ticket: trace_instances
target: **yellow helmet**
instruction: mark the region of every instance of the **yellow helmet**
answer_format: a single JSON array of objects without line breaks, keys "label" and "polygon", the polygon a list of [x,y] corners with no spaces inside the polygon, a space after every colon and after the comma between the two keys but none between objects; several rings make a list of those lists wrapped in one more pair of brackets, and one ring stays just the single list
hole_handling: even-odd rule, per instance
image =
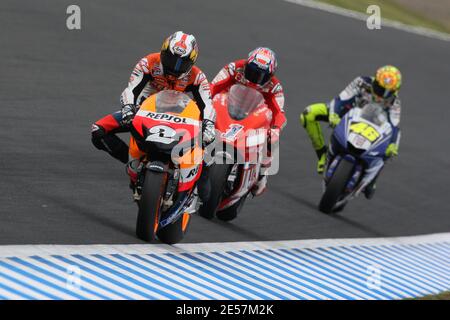
[{"label": "yellow helmet", "polygon": [[402,76],[398,68],[394,66],[390,65],[385,66],[381,67],[377,70],[372,86],[373,93],[378,96],[386,99],[396,94],[399,90],[401,86],[402,82]]}]

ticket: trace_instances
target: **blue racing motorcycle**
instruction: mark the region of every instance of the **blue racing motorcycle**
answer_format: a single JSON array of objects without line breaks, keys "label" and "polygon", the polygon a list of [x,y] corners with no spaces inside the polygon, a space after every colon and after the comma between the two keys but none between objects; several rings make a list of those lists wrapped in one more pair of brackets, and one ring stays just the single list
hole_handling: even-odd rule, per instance
[{"label": "blue racing motorcycle", "polygon": [[327,167],[324,173],[323,187],[324,191],[319,206],[319,210],[325,213],[332,213],[343,209],[350,200],[358,196],[364,189],[378,174],[384,165],[385,155],[386,150],[392,138],[393,130],[382,105],[375,103],[370,103],[361,108],[353,108],[343,117],[338,126],[334,129],[329,146],[327,157]]}]

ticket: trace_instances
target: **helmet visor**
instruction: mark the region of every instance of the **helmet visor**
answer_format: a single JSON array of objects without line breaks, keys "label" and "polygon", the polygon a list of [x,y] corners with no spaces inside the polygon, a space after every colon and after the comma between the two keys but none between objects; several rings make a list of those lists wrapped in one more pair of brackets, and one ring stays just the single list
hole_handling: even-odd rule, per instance
[{"label": "helmet visor", "polygon": [[378,81],[374,80],[372,85],[373,93],[379,97],[381,97],[385,99],[392,97],[395,93],[395,91],[390,90],[386,89],[380,85]]},{"label": "helmet visor", "polygon": [[258,85],[262,85],[266,83],[270,78],[270,73],[268,70],[264,70],[258,67],[256,64],[252,63],[248,63],[245,68],[245,74],[244,74],[246,79],[251,82]]},{"label": "helmet visor", "polygon": [[164,74],[178,77],[187,72],[192,68],[193,64],[192,60],[190,60],[188,56],[184,57],[180,57],[179,55],[174,54],[169,50],[164,50],[161,54],[161,61],[163,68]]}]

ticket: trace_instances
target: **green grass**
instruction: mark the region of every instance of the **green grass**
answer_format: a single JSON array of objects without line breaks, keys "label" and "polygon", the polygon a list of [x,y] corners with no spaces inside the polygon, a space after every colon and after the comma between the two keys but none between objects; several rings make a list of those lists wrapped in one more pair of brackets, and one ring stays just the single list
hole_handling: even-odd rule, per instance
[{"label": "green grass", "polygon": [[384,18],[400,22],[408,25],[425,27],[431,29],[442,32],[450,33],[450,29],[443,25],[405,7],[389,0],[319,0],[319,1],[347,9],[360,12],[365,13],[369,5],[378,5],[381,9],[381,17]]},{"label": "green grass", "polygon": [[430,295],[422,297],[411,299],[412,300],[450,300],[450,291],[447,291],[442,293],[434,295]]}]

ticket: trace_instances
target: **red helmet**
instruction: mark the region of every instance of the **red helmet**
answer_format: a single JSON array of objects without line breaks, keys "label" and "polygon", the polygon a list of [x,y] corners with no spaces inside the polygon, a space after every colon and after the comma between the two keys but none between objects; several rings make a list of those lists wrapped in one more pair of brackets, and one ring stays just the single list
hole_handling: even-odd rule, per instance
[{"label": "red helmet", "polygon": [[275,54],[271,49],[264,47],[259,47],[249,53],[246,65],[245,64],[244,76],[248,81],[256,85],[260,86],[264,86],[271,78],[274,74],[277,68],[277,62]]}]

